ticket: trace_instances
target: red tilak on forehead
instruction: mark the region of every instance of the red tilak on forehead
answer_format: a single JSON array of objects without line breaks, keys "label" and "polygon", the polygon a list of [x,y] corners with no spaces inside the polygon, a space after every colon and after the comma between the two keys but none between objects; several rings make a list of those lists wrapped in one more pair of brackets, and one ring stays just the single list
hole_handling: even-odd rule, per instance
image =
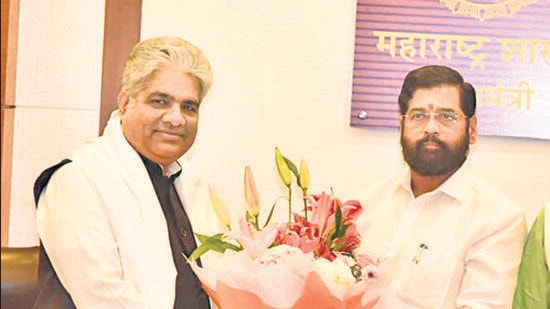
[{"label": "red tilak on forehead", "polygon": [[429,111],[433,111],[434,109],[434,105],[430,103],[429,105],[428,103],[428,107]]}]

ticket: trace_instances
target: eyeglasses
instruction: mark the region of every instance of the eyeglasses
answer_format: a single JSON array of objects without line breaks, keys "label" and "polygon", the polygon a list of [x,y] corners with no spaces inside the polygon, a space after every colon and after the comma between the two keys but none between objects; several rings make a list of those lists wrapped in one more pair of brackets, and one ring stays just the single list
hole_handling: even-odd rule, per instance
[{"label": "eyeglasses", "polygon": [[426,124],[430,118],[432,113],[433,113],[436,121],[440,124],[444,126],[451,126],[455,124],[459,119],[464,118],[468,118],[467,116],[459,114],[457,112],[450,110],[438,110],[434,112],[430,112],[426,110],[422,109],[415,109],[410,111],[405,115],[401,115],[407,122],[414,126],[421,126]]}]

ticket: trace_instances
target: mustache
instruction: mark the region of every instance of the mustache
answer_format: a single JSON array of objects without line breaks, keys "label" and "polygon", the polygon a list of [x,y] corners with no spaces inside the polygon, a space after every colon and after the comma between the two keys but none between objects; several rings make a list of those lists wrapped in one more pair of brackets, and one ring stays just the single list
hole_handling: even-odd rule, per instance
[{"label": "mustache", "polygon": [[185,136],[185,130],[176,130],[173,128],[166,128],[162,127],[164,128],[157,128],[156,131],[158,132],[175,135],[184,136]]},{"label": "mustache", "polygon": [[417,145],[420,146],[430,142],[440,145],[442,147],[446,147],[446,144],[434,134],[429,134],[427,135],[419,141],[418,141]]}]

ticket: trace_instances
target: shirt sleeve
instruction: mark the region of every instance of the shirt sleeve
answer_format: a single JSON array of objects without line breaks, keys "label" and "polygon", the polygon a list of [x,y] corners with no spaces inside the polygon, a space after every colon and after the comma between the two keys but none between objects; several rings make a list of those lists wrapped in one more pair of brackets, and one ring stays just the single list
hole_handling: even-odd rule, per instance
[{"label": "shirt sleeve", "polygon": [[495,214],[494,218],[499,218],[488,223],[489,227],[484,235],[469,248],[465,257],[465,271],[456,304],[457,308],[511,308],[518,270],[521,259],[522,250],[527,230],[523,214],[519,212],[509,212],[505,214]]},{"label": "shirt sleeve", "polygon": [[79,169],[75,164],[69,163],[61,168],[54,174],[39,200],[37,212],[37,227],[40,238],[58,277],[78,308],[150,308],[145,299],[134,285],[124,278],[124,274],[116,240],[107,214],[106,207],[94,186]]},{"label": "shirt sleeve", "polygon": [[524,250],[521,264],[518,275],[518,280],[514,298],[513,308],[550,308],[550,275],[546,259],[544,241],[544,210],[542,210],[532,225]]}]

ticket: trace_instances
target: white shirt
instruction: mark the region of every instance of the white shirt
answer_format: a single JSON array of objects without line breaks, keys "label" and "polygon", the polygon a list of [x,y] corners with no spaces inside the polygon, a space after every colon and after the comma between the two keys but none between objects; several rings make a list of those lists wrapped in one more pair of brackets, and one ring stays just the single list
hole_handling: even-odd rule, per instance
[{"label": "white shirt", "polygon": [[387,257],[393,279],[375,308],[511,308],[517,273],[527,230],[522,209],[500,193],[481,180],[468,174],[461,168],[436,190],[414,198],[410,186],[410,169],[369,187],[359,195],[365,211],[358,220],[358,228],[363,240],[359,250],[380,257]]}]

